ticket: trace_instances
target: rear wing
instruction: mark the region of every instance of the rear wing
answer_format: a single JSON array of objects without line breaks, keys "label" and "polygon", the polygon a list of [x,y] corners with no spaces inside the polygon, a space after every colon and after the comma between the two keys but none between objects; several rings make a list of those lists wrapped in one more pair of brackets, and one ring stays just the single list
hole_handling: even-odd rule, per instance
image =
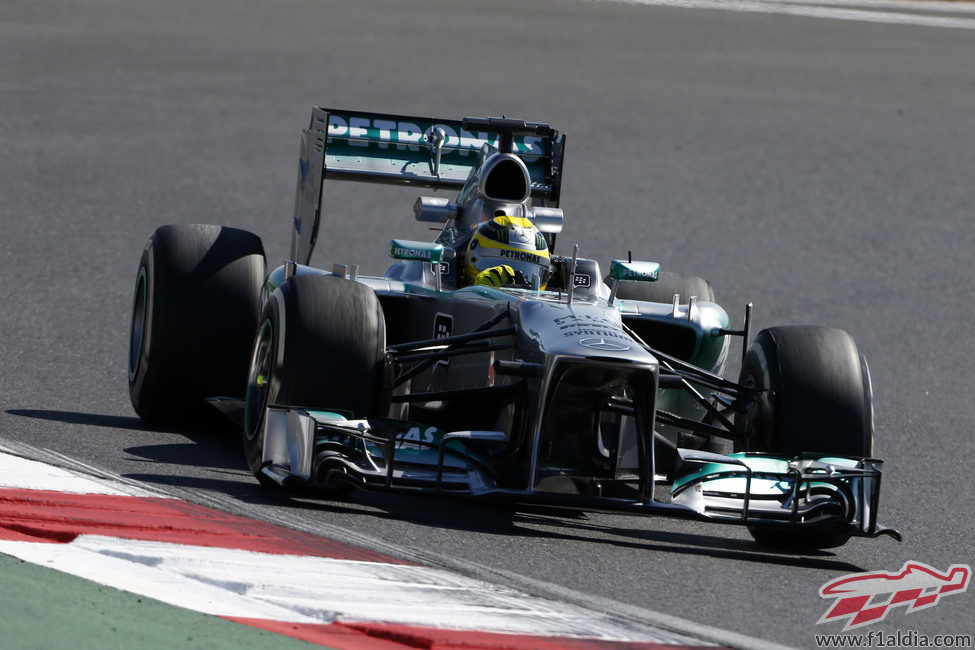
[{"label": "rear wing", "polygon": [[301,143],[292,237],[291,260],[308,265],[316,240],[321,214],[322,187],[326,179],[416,186],[435,189],[462,189],[477,165],[484,145],[515,154],[526,163],[532,183],[531,195],[543,205],[558,207],[565,136],[547,125],[495,118],[469,118],[454,120],[337,110],[315,107],[309,128],[301,131]]}]

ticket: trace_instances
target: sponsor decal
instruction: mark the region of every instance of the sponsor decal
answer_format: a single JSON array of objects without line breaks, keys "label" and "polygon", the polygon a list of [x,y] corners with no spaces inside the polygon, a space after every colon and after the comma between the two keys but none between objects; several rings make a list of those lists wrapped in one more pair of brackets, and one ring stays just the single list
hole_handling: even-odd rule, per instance
[{"label": "sponsor decal", "polygon": [[[366,117],[345,117],[330,113],[327,133],[328,137],[348,138],[350,145],[367,147],[374,143],[381,149],[387,149],[392,145],[395,149],[418,151],[422,148],[427,149],[430,134],[437,129],[442,129],[445,135],[443,146],[457,150],[460,155],[467,155],[478,152],[485,143],[498,147],[497,134],[481,132],[473,133],[438,123],[421,125],[413,122],[373,119]],[[516,136],[513,143],[514,153],[540,156],[544,153],[542,145],[544,139],[539,136]]]},{"label": "sponsor decal", "polygon": [[400,259],[409,259],[423,261],[431,261],[433,255],[433,251],[408,248],[398,247],[394,247],[393,256]]},{"label": "sponsor decal", "polygon": [[621,341],[629,341],[629,337],[617,331],[611,329],[595,327],[583,327],[576,329],[563,332],[563,336],[568,337],[578,336],[585,337],[595,337],[620,340]]},{"label": "sponsor decal", "polygon": [[439,244],[430,244],[423,242],[393,239],[390,243],[390,255],[396,259],[405,259],[426,262],[440,262],[443,254],[443,246]]},{"label": "sponsor decal", "polygon": [[624,351],[630,349],[630,345],[614,340],[608,340],[602,337],[591,337],[578,340],[580,345],[602,351]]},{"label": "sponsor decal", "polygon": [[521,261],[525,261],[536,264],[541,264],[543,259],[541,256],[529,252],[504,249],[499,249],[499,256],[501,257],[515,259]]},{"label": "sponsor decal", "polygon": [[659,268],[650,272],[641,272],[625,268],[619,273],[619,279],[626,280],[649,280],[654,281],[658,279],[659,275]]},{"label": "sponsor decal", "polygon": [[579,336],[584,337],[594,337],[617,340],[628,346],[630,339],[627,335],[620,331],[618,326],[612,321],[601,315],[581,314],[574,314],[557,318],[553,321],[565,337]]},{"label": "sponsor decal", "polygon": [[[446,338],[452,336],[453,320],[451,314],[441,313],[438,312],[435,317],[433,332],[433,339]],[[436,362],[435,367],[449,365],[449,358]]]},{"label": "sponsor decal", "polygon": [[615,279],[620,280],[645,281],[657,281],[659,277],[660,264],[653,262],[626,262],[614,259],[611,263],[610,276]]},{"label": "sponsor decal", "polygon": [[450,275],[451,271],[451,267],[450,262],[440,262],[439,267],[439,273],[442,275]]},{"label": "sponsor decal", "polygon": [[591,286],[591,280],[589,274],[585,274],[575,273],[573,279],[573,285],[576,287],[583,287],[587,288]]},{"label": "sponsor decal", "polygon": [[[433,427],[426,427],[422,430],[417,425],[409,429],[403,436],[398,438],[395,446],[398,449],[428,449],[430,445],[437,441],[439,432],[437,428]],[[428,443],[426,444],[417,444],[419,443]]]},{"label": "sponsor decal", "polygon": [[819,591],[820,598],[836,599],[816,624],[820,624],[834,621],[845,621],[844,631],[883,621],[893,608],[904,606],[907,614],[937,605],[944,596],[961,594],[967,590],[971,575],[971,566],[960,564],[952,565],[944,573],[918,561],[908,561],[899,572],[886,572],[882,571],[848,574],[823,584]]},{"label": "sponsor decal", "polygon": [[437,313],[435,318],[433,338],[436,339],[449,337],[452,333],[452,324],[453,320],[451,315],[442,313]]}]

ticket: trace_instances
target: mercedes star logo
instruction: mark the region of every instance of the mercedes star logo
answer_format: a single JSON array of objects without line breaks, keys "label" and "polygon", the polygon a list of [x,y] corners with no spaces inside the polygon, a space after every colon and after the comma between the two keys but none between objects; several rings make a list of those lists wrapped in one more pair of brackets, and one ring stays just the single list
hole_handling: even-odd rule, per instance
[{"label": "mercedes star logo", "polygon": [[585,338],[580,340],[579,343],[584,346],[595,349],[605,351],[624,351],[630,349],[630,346],[624,343],[603,338],[594,338]]}]

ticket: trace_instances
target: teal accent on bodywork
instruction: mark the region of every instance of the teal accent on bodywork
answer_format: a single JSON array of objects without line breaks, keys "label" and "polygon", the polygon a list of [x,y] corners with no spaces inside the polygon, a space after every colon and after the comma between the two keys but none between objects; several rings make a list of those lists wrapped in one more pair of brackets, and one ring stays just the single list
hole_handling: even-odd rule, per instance
[{"label": "teal accent on bodywork", "polygon": [[[485,285],[470,285],[454,289],[444,288],[441,294],[456,294],[471,293],[495,301],[504,302],[524,299],[529,297],[542,296],[553,297],[557,293],[548,291],[536,292],[529,289],[523,289],[511,287],[496,288]],[[434,296],[439,295],[436,290],[426,286],[407,282],[404,286],[404,292],[409,294],[418,295]]]},{"label": "teal accent on bodywork", "polygon": [[[426,466],[436,468],[439,456],[439,445],[445,433],[438,428],[414,422],[382,419],[382,428],[396,437],[394,456],[395,462]],[[473,462],[493,473],[493,467],[487,460],[469,449],[463,440],[451,439],[445,445],[444,466],[454,469],[463,469],[468,462]],[[305,411],[322,426],[315,440],[316,444],[329,442],[343,439],[348,435],[341,426],[328,428],[329,421],[338,423],[347,421],[352,417],[351,413],[331,411]],[[372,442],[365,442],[366,448],[371,455],[380,458],[384,458],[384,452],[381,446]]]},{"label": "teal accent on bodywork", "polygon": [[659,278],[660,264],[655,262],[630,262],[619,260],[612,260],[610,267],[610,277],[617,280],[639,281],[646,282],[656,282]]},{"label": "teal accent on bodywork", "polygon": [[[678,316],[671,316],[668,309],[667,315],[637,315],[634,308],[626,308],[626,304],[639,301],[620,300],[616,303],[625,322],[639,322],[643,320],[654,320],[665,324],[692,329],[695,335],[694,347],[690,355],[681,359],[702,369],[713,372],[719,372],[727,354],[725,347],[726,335],[719,332],[728,328],[730,320],[726,311],[715,303],[696,301],[693,310],[703,309],[707,311],[692,314],[693,320],[688,322],[686,310]],[[684,309],[689,308],[687,303],[683,303]],[[653,341],[646,341],[649,345],[653,346]]]},{"label": "teal accent on bodywork", "polygon": [[[717,478],[730,472],[744,472],[744,468],[740,465],[724,463],[706,463],[702,464],[693,464],[699,469],[674,480],[671,491],[677,491],[686,484],[708,477]],[[745,453],[734,453],[727,456],[743,462],[754,472],[783,473],[788,471],[789,463],[787,458],[757,457],[750,457]]]},{"label": "teal accent on bodywork", "polygon": [[[727,353],[725,346],[725,335],[712,332],[706,332],[701,335],[698,346],[692,361],[696,365],[705,369],[717,369],[720,360],[722,365],[724,361],[722,354],[726,357]],[[721,325],[721,329],[727,329],[729,323],[726,318]]]},{"label": "teal accent on bodywork", "polygon": [[331,411],[314,411],[308,410],[307,414],[316,420],[347,421],[348,419],[345,415]]},{"label": "teal accent on bodywork", "polygon": [[[727,314],[723,309],[716,313],[719,317],[712,328],[695,328],[696,339],[693,353],[686,361],[695,366],[711,372],[721,373],[727,355],[726,336],[717,332],[716,329],[727,329],[730,323]],[[656,408],[694,419],[702,418],[706,411],[685,389],[668,389],[659,391]],[[662,425],[658,430],[665,435],[676,436],[679,429],[668,425]],[[693,382],[690,384],[703,395],[708,395],[713,391]]]},{"label": "teal accent on bodywork", "polygon": [[[412,422],[403,421],[399,423],[390,423],[398,429],[394,455],[396,461],[436,467],[439,454],[438,446],[446,432],[434,427]],[[468,461],[472,461],[485,468],[492,468],[487,460],[471,452],[462,440],[454,439],[445,443],[445,467],[462,468]],[[372,454],[382,455],[381,451],[375,444],[367,443]]]},{"label": "teal accent on bodywork", "polygon": [[[672,485],[672,494],[680,492],[688,485],[699,481],[708,483],[710,489],[719,489],[722,482],[733,481],[727,491],[734,491],[742,486],[745,479],[745,468],[739,465],[726,463],[689,463],[687,467],[696,467],[697,469],[675,479]],[[788,476],[791,457],[763,455],[759,456],[751,455],[746,452],[728,454],[729,457],[744,462],[754,474],[780,475]],[[803,460],[814,460],[841,468],[854,469],[859,461],[849,458],[827,456],[804,456]],[[766,488],[782,483],[782,481],[771,479],[754,479],[761,480]],[[759,487],[757,482],[754,489]]]},{"label": "teal accent on bodywork", "polygon": [[[717,371],[720,364],[724,362],[722,355],[726,356],[725,343],[725,335],[718,333],[715,329],[727,329],[729,325],[729,320],[726,312],[721,309],[718,322],[713,324],[717,327],[705,327],[697,330],[697,339],[694,351],[688,361],[699,368],[711,371]],[[700,308],[700,303],[696,303],[695,309]]]},{"label": "teal accent on bodywork", "polygon": [[406,260],[412,260],[430,263],[438,263],[442,261],[444,248],[441,244],[406,240],[392,239],[390,246],[390,256],[395,259]]}]

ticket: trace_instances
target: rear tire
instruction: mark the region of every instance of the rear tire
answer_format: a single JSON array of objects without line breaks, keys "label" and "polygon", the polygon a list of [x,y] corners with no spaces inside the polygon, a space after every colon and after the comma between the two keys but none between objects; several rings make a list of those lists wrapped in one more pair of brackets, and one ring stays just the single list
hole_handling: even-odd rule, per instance
[{"label": "rear tire", "polygon": [[264,306],[254,343],[247,385],[243,442],[248,465],[260,484],[270,487],[278,486],[262,473],[265,409],[270,404],[311,409],[349,412],[356,417],[383,416],[388,410],[389,402],[385,358],[385,323],[382,308],[374,292],[368,286],[331,276],[301,275],[287,279],[271,295]]},{"label": "rear tire", "polygon": [[[849,334],[842,330],[813,326],[790,326],[766,329],[759,333],[746,355],[740,374],[740,384],[761,391],[745,412],[736,414],[735,425],[746,434],[746,442],[735,449],[793,456],[803,452],[819,452],[835,456],[868,457],[873,453],[873,418],[871,382],[866,361],[858,346]],[[779,530],[748,527],[757,543],[773,547],[794,550],[838,547],[849,539],[848,527],[835,525],[816,530]]]},{"label": "rear tire", "polygon": [[203,400],[213,396],[243,396],[246,385],[247,362],[259,309],[260,295],[265,273],[265,257],[261,241],[256,235],[240,229],[208,225],[167,225],[156,229],[143,251],[137,276],[130,332],[129,373],[130,398],[136,412],[148,424],[197,425],[215,413]]},{"label": "rear tire", "polygon": [[617,292],[617,298],[672,304],[675,295],[680,294],[682,304],[686,304],[691,296],[696,296],[700,301],[715,302],[714,291],[710,283],[706,280],[697,276],[684,276],[674,272],[660,271],[658,280],[654,282],[643,282],[620,280]]}]

